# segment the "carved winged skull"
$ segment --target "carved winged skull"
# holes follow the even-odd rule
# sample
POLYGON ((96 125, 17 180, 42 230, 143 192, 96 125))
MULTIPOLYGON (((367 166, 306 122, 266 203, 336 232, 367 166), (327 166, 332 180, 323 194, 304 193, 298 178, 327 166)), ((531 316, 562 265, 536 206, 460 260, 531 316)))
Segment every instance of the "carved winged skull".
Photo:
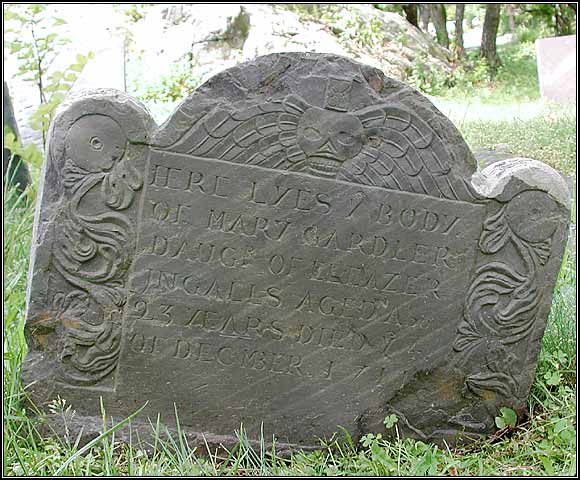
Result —
POLYGON ((432 128, 417 115, 398 104, 387 103, 350 112, 341 112, 310 105, 297 95, 291 94, 282 98, 263 102, 257 105, 247 104, 216 108, 207 113, 177 140, 166 148, 171 151, 227 161, 278 169, 303 172, 318 176, 453 199, 463 199, 470 196, 466 191, 466 186, 451 170, 452 154, 432 128))

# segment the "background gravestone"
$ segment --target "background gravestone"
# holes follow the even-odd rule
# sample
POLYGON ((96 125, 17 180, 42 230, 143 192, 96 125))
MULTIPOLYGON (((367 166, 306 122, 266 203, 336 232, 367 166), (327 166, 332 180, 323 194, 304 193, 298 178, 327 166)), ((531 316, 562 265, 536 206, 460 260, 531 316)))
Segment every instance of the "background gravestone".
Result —
MULTIPOLYGON (((452 124, 421 95, 375 69, 336 55, 287 53, 265 56, 217 74, 180 105, 168 122, 158 128, 141 105, 120 92, 105 90, 78 95, 61 108, 51 128, 36 221, 29 283, 26 333, 29 349, 22 374, 36 404, 44 405, 60 394, 77 412, 67 427, 93 436, 101 427, 100 397, 108 412, 120 420, 148 401, 147 407, 131 426, 146 435, 159 412, 162 421, 172 426, 176 408, 183 431, 198 445, 232 444, 241 422, 255 441, 263 421, 266 439, 276 433, 282 450, 292 445, 313 446, 343 426, 356 438, 368 432, 384 431, 383 418, 395 412, 402 434, 428 441, 471 439, 492 432, 500 406, 509 406, 523 416, 567 234, 569 212, 566 185, 552 168, 529 159, 502 159, 479 173, 470 150, 452 124)), ((63 428, 56 416, 52 425, 63 428)))
POLYGON ((537 39, 535 43, 538 67, 538 74, 541 96, 550 100, 566 104, 576 104, 576 88, 577 84, 576 67, 576 35, 568 35, 550 38, 537 39))
MULTIPOLYGON (((30 177, 26 163, 21 158, 19 155, 15 155, 8 149, 4 146, 3 151, 3 181, 6 181, 15 186, 18 191, 22 192, 27 188, 30 183, 30 177)), ((10 95, 6 82, 3 82, 3 125, 5 130, 7 129, 14 135, 17 140, 19 139, 19 133, 17 123, 15 118, 10 95)))

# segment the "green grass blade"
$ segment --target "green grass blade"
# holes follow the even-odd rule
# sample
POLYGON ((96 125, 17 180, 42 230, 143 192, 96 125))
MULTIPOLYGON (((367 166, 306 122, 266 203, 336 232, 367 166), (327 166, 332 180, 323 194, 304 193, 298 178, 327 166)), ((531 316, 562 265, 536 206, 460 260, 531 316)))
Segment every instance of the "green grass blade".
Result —
POLYGON ((105 431, 76 452, 63 463, 54 474, 54 476, 58 476, 62 474, 69 465, 86 452, 103 440, 124 426, 143 411, 143 409, 147 406, 148 402, 147 401, 144 405, 127 417, 109 429, 105 431))

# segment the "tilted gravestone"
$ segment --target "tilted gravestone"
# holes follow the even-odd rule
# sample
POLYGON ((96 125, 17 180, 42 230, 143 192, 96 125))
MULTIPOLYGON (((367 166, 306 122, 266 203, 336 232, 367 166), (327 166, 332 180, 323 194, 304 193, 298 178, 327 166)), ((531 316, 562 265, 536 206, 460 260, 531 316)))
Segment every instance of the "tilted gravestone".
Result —
MULTIPOLYGON (((276 434, 281 450, 294 445, 310 447, 344 427, 356 438, 366 433, 384 431, 384 416, 396 413, 401 434, 433 442, 475 438, 494 431, 494 417, 503 405, 524 414, 565 243, 569 215, 567 186, 552 168, 531 159, 506 159, 478 173, 473 155, 454 126, 417 92, 371 68, 338 56, 288 53, 265 56, 217 74, 180 105, 166 124, 156 127, 143 107, 119 91, 93 91, 69 100, 53 121, 35 225, 28 297, 26 333, 29 349, 23 373, 33 401, 41 407, 60 395, 76 410, 69 427, 92 435, 102 428, 100 398, 107 413, 119 420, 149 402, 131 426, 145 434, 157 417, 171 427, 177 413, 182 431, 199 444, 231 444, 241 423, 252 439, 257 439, 263 422, 266 439, 276 434)), ((62 429, 59 415, 47 418, 62 429)))
MULTIPOLYGON (((6 182, 10 185, 14 186, 18 192, 24 192, 31 182, 27 165, 21 157, 4 146, 3 149, 3 183, 6 182)), ((14 136, 14 140, 19 140, 19 132, 7 83, 3 81, 3 121, 4 131, 8 131, 14 136)))

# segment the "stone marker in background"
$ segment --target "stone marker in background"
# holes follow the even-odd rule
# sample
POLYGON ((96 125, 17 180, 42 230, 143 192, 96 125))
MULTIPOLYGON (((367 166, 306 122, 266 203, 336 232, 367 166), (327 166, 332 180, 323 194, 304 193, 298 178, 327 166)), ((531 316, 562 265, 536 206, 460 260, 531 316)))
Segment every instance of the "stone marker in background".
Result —
MULTIPOLYGON (((52 126, 36 221, 29 284, 26 333, 29 349, 23 373, 33 401, 42 407, 60 394, 77 412, 66 427, 93 436, 101 427, 100 397, 108 414, 119 420, 149 402, 131 426, 145 436, 159 413, 162 422, 173 426, 177 410, 182 431, 197 445, 231 445, 242 422, 251 439, 258 439, 262 421, 267 441, 275 433, 282 451, 294 445, 312 447, 344 426, 356 439, 368 432, 384 432, 384 416, 397 414, 400 433, 427 441, 470 439, 492 432, 499 407, 507 406, 524 415, 567 233, 569 200, 564 181, 550 166, 528 159, 506 159, 477 173, 475 160, 458 131, 422 95, 372 68, 339 56, 289 53, 265 56, 217 74, 182 104, 163 127, 155 126, 142 106, 119 91, 93 91, 71 99, 61 109, 52 126)), ((61 416, 48 417, 62 431, 61 416)))
POLYGON ((571 104, 576 104, 576 87, 577 83, 576 70, 576 35, 570 35, 561 37, 545 38, 536 40, 536 48, 540 89, 541 96, 560 103, 571 104))
MULTIPOLYGON (((27 166, 23 159, 18 155, 14 155, 10 150, 5 147, 3 149, 3 182, 7 181, 16 188, 19 192, 23 192, 27 188, 30 183, 30 177, 27 166)), ((8 129, 13 134, 15 139, 19 139, 19 133, 17 124, 7 83, 3 81, 3 124, 4 130, 8 129)))

